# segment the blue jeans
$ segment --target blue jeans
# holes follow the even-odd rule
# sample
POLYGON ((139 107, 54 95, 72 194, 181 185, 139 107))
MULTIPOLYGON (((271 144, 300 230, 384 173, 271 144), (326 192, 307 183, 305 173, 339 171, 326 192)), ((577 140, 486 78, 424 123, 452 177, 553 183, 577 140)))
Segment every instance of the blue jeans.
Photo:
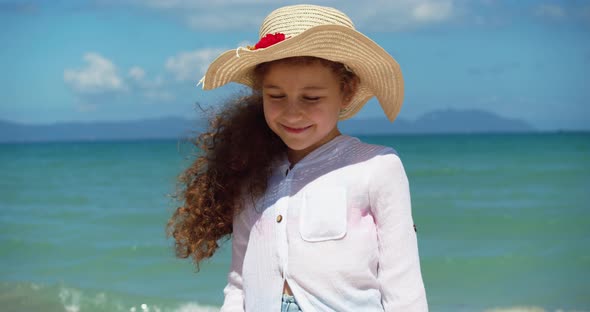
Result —
POLYGON ((294 297, 286 294, 283 294, 282 299, 281 312, 301 312, 301 310, 294 297))

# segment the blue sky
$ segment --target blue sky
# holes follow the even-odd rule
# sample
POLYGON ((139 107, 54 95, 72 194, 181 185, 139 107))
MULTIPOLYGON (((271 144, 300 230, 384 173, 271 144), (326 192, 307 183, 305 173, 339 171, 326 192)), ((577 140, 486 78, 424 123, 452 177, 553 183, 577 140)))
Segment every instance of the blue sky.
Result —
MULTIPOLYGON (((0 87, 0 119, 33 124, 67 121, 128 120, 168 116, 199 117, 195 104, 216 105, 240 89, 237 84, 212 91, 204 91, 195 86, 210 61, 223 51, 255 43, 261 21, 271 10, 296 1, 246 0, 190 1, 186 0, 20 1, 0 1, 0 87)), ((405 98, 400 117, 410 120, 435 109, 484 109, 506 117, 523 119, 541 130, 570 129, 590 129, 590 82, 590 1, 399 0, 361 1, 325 0, 312 3, 337 7, 351 17, 357 28, 381 45, 400 63, 405 81, 405 98)), ((374 99, 355 118, 385 118, 374 99)))

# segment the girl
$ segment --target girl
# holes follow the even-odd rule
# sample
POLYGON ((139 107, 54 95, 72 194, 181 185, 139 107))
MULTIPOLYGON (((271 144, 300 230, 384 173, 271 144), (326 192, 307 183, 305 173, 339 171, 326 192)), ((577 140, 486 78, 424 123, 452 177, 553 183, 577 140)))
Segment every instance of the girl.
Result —
POLYGON ((412 218, 408 182, 402 163, 393 149, 365 143, 339 132, 337 123, 354 115, 371 97, 376 96, 387 117, 393 121, 399 112, 403 96, 403 83, 399 65, 387 52, 356 30, 348 17, 337 9, 308 5, 282 7, 268 15, 260 28, 260 40, 254 47, 240 48, 222 54, 210 66, 201 82, 204 89, 213 89, 232 81, 250 86, 254 92, 231 103, 212 121, 209 131, 199 137, 196 144, 205 152, 180 176, 185 186, 182 195, 183 203, 169 221, 168 230, 175 237, 177 256, 192 257, 198 267, 200 261, 213 255, 220 239, 232 234, 232 260, 222 311, 280 311, 325 311, 428 311, 421 274, 416 236, 412 218))

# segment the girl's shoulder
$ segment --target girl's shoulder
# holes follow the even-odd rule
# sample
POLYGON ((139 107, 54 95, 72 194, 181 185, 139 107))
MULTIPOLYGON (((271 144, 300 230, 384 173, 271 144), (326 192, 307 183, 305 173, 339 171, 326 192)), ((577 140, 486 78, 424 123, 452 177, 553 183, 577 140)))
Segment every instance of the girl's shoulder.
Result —
POLYGON ((362 140, 356 137, 348 136, 340 155, 350 161, 355 163, 363 161, 368 161, 375 158, 379 156, 389 155, 394 157, 399 158, 397 151, 393 147, 382 145, 363 142, 362 140))

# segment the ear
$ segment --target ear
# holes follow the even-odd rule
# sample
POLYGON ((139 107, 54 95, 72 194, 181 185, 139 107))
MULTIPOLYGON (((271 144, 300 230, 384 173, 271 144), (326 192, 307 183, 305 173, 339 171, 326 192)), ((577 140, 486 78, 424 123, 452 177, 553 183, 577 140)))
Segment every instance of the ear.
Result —
POLYGON ((342 101, 340 107, 342 109, 344 109, 350 105, 352 99, 352 95, 348 94, 347 94, 343 96, 342 101))
POLYGON ((354 79, 347 81, 343 87, 343 97, 341 107, 343 109, 347 107, 351 103, 352 99, 356 93, 358 85, 358 79, 355 75, 354 79))

